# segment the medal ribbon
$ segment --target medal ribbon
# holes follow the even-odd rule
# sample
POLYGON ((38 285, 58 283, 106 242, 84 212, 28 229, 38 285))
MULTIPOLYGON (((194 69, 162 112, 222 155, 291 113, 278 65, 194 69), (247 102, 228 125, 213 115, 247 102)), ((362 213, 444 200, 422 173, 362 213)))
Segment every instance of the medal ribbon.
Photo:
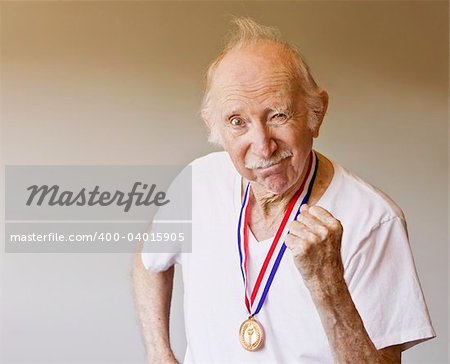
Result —
POLYGON ((318 164, 318 160, 315 153, 311 150, 307 171, 300 187, 289 203, 285 214, 263 263, 252 291, 250 297, 248 295, 248 267, 247 263, 248 259, 248 216, 250 201, 250 183, 247 184, 239 216, 237 236, 241 273, 243 278, 245 294, 245 304, 250 315, 253 316, 259 313, 262 307, 286 249, 284 240, 289 231, 288 226, 289 221, 297 220, 300 210, 301 205, 305 204, 309 199, 317 172, 318 164), (252 313, 255 300, 258 302, 256 310, 252 313), (260 290, 261 285, 265 288, 260 290), (284 243, 279 244, 280 240, 284 243), (268 275, 265 273, 269 271, 268 275))

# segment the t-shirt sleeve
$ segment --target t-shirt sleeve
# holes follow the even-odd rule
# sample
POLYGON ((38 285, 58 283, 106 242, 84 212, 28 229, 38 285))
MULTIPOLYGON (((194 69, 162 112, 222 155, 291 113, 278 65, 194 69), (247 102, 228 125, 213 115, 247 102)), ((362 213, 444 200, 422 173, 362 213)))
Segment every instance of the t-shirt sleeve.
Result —
POLYGON ((148 270, 151 270, 155 272, 160 272, 164 271, 168 269, 175 264, 180 262, 180 253, 157 253, 141 252, 141 259, 145 268, 148 270))
MULTIPOLYGON (((171 251, 169 249, 161 248, 164 250, 156 251, 151 245, 149 246, 144 243, 141 254, 141 259, 144 266, 147 270, 151 270, 155 272, 160 272, 164 271, 168 269, 175 264, 181 264, 181 254, 182 254, 179 250, 171 251)), ((159 227, 163 225, 153 223, 147 230, 147 234, 151 236, 160 232, 159 227)), ((158 215, 154 218, 157 220, 158 215)))
POLYGON ((167 191, 167 199, 170 201, 159 208, 146 232, 149 239, 143 244, 143 248, 141 254, 141 259, 145 268, 157 272, 165 271, 176 263, 181 264, 183 252, 190 251, 189 247, 191 242, 192 194, 192 169, 190 164, 182 169, 171 183, 167 191), (158 240, 158 236, 165 237, 158 240))
POLYGON ((399 217, 393 217, 373 228, 368 235, 361 242, 345 268, 345 278, 356 307, 364 323, 365 327, 377 350, 392 345, 403 344, 403 351, 422 341, 435 337, 435 333, 433 329, 417 274, 409 243, 405 220, 399 217))

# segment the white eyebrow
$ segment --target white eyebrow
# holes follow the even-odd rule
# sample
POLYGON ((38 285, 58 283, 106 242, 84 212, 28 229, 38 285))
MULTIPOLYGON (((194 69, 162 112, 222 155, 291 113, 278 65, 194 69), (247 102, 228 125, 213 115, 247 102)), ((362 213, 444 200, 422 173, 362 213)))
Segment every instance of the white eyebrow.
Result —
POLYGON ((225 109, 222 114, 225 120, 226 119, 227 119, 234 115, 239 115, 243 112, 238 108, 227 108, 229 109, 225 109))

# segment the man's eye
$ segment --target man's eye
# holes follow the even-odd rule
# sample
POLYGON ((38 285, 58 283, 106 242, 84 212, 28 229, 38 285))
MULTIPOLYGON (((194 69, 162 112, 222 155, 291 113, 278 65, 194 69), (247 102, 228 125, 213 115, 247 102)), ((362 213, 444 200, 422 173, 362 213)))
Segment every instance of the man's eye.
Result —
POLYGON ((287 120, 287 115, 283 113, 276 113, 271 117, 271 121, 276 122, 278 123, 283 122, 287 120))
POLYGON ((244 123, 245 122, 241 119, 235 117, 230 119, 230 124, 233 126, 242 126, 244 123))

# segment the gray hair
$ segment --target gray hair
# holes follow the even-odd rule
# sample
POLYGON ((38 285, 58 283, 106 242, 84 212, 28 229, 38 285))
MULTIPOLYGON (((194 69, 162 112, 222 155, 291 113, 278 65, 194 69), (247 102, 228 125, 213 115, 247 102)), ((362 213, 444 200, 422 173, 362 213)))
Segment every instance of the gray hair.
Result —
POLYGON ((209 120, 211 124, 210 128, 209 141, 214 144, 222 145, 220 134, 211 119, 209 114, 211 103, 211 97, 210 93, 214 74, 223 58, 232 50, 240 49, 255 43, 263 41, 276 43, 292 55, 292 74, 298 79, 300 88, 302 90, 305 104, 308 109, 308 126, 313 129, 318 121, 317 115, 323 111, 323 103, 320 94, 321 89, 317 85, 312 76, 308 66, 298 50, 292 45, 282 40, 280 31, 275 28, 259 24, 250 18, 238 17, 240 18, 233 18, 231 22, 234 26, 228 34, 228 39, 222 51, 210 64, 206 73, 206 82, 204 94, 201 105, 201 113, 202 117, 205 121, 209 120))

